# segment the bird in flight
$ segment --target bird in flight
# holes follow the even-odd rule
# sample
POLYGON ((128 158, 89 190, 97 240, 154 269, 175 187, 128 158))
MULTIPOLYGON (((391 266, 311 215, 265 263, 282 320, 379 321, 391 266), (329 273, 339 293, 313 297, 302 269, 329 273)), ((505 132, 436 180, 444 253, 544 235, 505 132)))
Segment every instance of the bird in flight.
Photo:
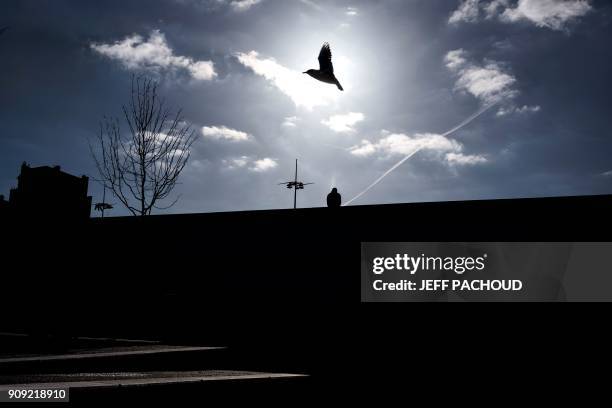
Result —
POLYGON ((319 66, 318 70, 314 69, 310 69, 302 73, 307 74, 316 79, 323 82, 331 84, 335 84, 339 90, 343 91, 343 88, 338 80, 335 76, 332 63, 332 55, 329 43, 325 42, 322 47, 318 56, 319 66))

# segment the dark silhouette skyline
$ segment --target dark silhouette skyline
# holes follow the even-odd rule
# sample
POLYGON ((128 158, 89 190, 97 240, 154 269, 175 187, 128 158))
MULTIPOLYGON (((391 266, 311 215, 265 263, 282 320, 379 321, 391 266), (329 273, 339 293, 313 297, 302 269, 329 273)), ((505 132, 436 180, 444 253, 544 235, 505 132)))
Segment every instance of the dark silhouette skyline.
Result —
POLYGON ((0 210, 21 217, 41 219, 63 219, 82 220, 90 217, 92 197, 88 195, 89 178, 85 175, 78 177, 62 171, 60 166, 46 166, 32 167, 23 161, 17 180, 17 187, 10 189, 9 201, 5 201, 3 196, 0 202, 0 210))

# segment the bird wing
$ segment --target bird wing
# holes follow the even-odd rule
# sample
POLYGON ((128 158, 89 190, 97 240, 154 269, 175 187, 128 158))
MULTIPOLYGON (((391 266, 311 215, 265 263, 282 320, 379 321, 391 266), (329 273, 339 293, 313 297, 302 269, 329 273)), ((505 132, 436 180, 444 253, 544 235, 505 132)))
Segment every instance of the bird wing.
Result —
POLYGON ((319 66, 321 71, 327 71, 333 74, 332 55, 329 43, 325 42, 322 47, 318 56, 319 66))

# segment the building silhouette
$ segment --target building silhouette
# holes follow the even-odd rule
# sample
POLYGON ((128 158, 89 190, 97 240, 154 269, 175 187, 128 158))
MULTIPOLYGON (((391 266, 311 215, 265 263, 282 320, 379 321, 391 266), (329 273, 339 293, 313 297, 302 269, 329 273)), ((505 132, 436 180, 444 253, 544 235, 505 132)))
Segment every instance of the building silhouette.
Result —
POLYGON ((88 177, 84 176, 79 177, 63 172, 59 166, 49 166, 31 167, 24 162, 21 167, 21 171, 18 177, 18 183, 16 188, 11 189, 8 202, 3 199, 0 208, 3 212, 9 211, 14 215, 38 218, 57 219, 85 219, 90 217, 92 197, 87 195, 88 189, 88 177))

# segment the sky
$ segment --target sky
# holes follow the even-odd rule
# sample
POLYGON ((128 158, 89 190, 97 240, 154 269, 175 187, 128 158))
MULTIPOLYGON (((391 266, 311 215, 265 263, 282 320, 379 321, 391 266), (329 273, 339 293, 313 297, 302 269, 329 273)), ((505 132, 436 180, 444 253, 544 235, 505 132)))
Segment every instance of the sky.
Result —
MULTIPOLYGON (((295 159, 299 159, 299 180, 314 183, 298 193, 298 207, 323 207, 327 193, 335 186, 350 205, 597 194, 612 193, 612 99, 608 90, 612 89, 612 3, 599 0, 384 0, 377 1, 273 0, 168 0, 91 2, 51 0, 5 0, 0 7, 0 27, 9 26, 0 36, 0 194, 9 195, 24 160, 33 166, 58 164, 68 173, 98 177, 88 146, 94 143, 101 119, 121 115, 121 105, 128 101, 132 74, 154 77, 169 106, 181 111, 198 135, 187 164, 169 201, 181 197, 166 213, 204 212, 286 208, 293 206, 293 193, 277 183, 293 179, 295 159), (330 42, 336 76, 345 90, 319 82, 301 72, 318 67, 317 56, 322 43, 330 42)), ((90 179, 90 192, 95 203, 102 200, 102 186, 90 179)), ((106 199, 116 205, 112 215, 128 215, 116 199, 106 199)))

